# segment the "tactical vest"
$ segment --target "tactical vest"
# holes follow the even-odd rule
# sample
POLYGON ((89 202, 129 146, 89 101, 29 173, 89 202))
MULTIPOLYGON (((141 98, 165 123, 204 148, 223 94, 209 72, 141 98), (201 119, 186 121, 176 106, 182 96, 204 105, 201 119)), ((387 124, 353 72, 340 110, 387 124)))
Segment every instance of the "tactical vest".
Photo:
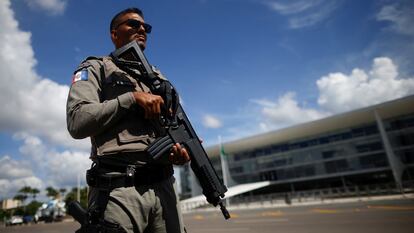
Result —
MULTIPOLYGON (((158 123, 144 118, 144 111, 140 106, 136 105, 131 109, 124 109, 126 111, 116 123, 103 132, 97 135, 91 137, 92 147, 92 152, 91 157, 104 155, 117 154, 125 152, 139 152, 144 150, 160 133, 161 128, 158 123)), ((110 57, 104 57, 94 62, 94 66, 98 65, 100 72, 101 91, 101 102, 117 98, 118 96, 129 92, 138 91, 150 93, 149 88, 139 81, 139 76, 133 77, 116 66, 110 57)), ((164 78, 161 74, 157 71, 160 77, 164 78)))

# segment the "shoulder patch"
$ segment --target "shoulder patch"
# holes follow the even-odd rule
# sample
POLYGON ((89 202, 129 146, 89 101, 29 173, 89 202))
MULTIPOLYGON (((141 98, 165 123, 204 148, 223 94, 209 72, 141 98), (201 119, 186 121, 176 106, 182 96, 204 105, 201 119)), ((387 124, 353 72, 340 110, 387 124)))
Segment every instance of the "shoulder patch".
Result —
POLYGON ((72 84, 78 81, 87 81, 88 79, 88 73, 87 69, 83 69, 81 70, 76 72, 72 77, 72 84))

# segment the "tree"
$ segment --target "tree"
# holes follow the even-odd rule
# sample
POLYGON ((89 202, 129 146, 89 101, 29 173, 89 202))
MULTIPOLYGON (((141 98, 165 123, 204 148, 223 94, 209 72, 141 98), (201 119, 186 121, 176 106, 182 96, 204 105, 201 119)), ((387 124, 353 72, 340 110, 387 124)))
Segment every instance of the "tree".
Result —
POLYGON ((31 192, 33 200, 36 200, 37 193, 38 195, 40 192, 38 189, 34 188, 31 190, 31 192))
POLYGON ((22 200, 23 204, 24 204, 24 203, 27 198, 30 193, 31 195, 32 189, 30 186, 25 186, 18 191, 18 193, 23 197, 24 195, 24 199, 22 200))
MULTIPOLYGON (((76 201, 77 199, 77 192, 78 188, 77 187, 73 187, 71 191, 66 194, 65 198, 65 202, 67 205, 72 201, 76 201)), ((87 187, 85 187, 80 189, 80 203, 85 209, 87 206, 87 191, 88 191, 87 187)))
POLYGON ((60 190, 59 188, 60 195, 63 200, 64 197, 65 192, 66 194, 66 189, 65 188, 61 188, 60 190))
POLYGON ((59 192, 55 189, 52 187, 50 186, 45 189, 47 193, 46 195, 51 198, 56 198, 58 196, 59 192))
POLYGON ((31 193, 32 189, 30 186, 25 186, 18 191, 20 193, 28 194, 31 193))
POLYGON ((0 219, 2 220, 6 218, 9 218, 11 214, 10 211, 8 213, 6 210, 0 209, 0 219))
POLYGON ((42 203, 32 200, 32 202, 26 205, 25 202, 29 195, 33 195, 32 196, 34 200, 39 192, 39 190, 35 188, 31 188, 30 186, 23 186, 14 197, 13 199, 18 200, 23 204, 23 208, 16 208, 14 212, 14 214, 23 215, 34 215, 37 209, 42 203))
POLYGON ((29 203, 26 207, 26 209, 25 214, 33 216, 34 215, 35 215, 39 207, 43 205, 42 204, 41 202, 38 202, 34 200, 33 201, 29 203))
POLYGON ((20 204, 18 206, 18 208, 16 208, 16 214, 20 214, 20 212, 24 213, 25 211, 25 207, 24 203, 28 196, 20 193, 16 195, 15 195, 13 199, 16 200, 20 201, 22 204, 24 208, 22 209, 23 208, 19 208, 20 204))
POLYGON ((25 195, 20 193, 16 195, 12 198, 15 200, 17 200, 23 203, 24 203, 27 198, 27 195, 25 195))

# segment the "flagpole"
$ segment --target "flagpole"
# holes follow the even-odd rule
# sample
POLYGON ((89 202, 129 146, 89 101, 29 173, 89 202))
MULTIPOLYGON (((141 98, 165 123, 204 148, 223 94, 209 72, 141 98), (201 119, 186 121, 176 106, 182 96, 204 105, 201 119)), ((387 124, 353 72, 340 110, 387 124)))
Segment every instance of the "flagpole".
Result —
POLYGON ((80 174, 78 174, 77 177, 77 201, 80 202, 80 174))

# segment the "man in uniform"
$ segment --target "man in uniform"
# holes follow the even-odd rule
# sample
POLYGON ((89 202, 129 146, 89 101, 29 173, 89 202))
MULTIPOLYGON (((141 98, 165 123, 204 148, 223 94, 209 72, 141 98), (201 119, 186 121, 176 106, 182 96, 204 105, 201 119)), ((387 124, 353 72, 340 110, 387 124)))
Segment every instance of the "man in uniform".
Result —
MULTIPOLYGON (((159 124, 161 109, 164 102, 160 96, 151 94, 149 89, 136 77, 131 76, 116 65, 111 57, 89 57, 75 70, 72 83, 67 102, 67 127, 73 138, 78 139, 90 137, 92 146, 91 154, 92 166, 87 175, 87 180, 90 187, 88 206, 91 222, 96 225, 101 232, 184 232, 183 224, 176 193, 174 188, 173 165, 183 165, 190 160, 188 152, 177 143, 173 146, 163 162, 154 162, 145 151, 146 147, 158 137, 162 135, 162 128, 159 124)), ((143 13, 138 8, 128 8, 115 15, 110 24, 110 32, 112 41, 116 49, 132 41, 136 40, 142 49, 146 48, 147 33, 151 33, 151 26, 144 21, 143 13)))

